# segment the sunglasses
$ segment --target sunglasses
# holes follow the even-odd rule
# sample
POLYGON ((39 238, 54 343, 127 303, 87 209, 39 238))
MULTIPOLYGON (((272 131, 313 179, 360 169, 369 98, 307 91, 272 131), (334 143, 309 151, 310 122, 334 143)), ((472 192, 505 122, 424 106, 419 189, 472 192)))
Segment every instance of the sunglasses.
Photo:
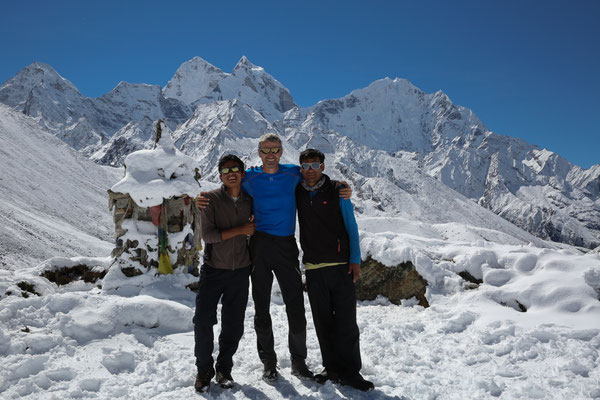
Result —
POLYGON ((311 168, 314 170, 320 169, 323 164, 319 162, 314 162, 310 163, 302 163, 301 166, 304 171, 308 170, 311 168))
POLYGON ((230 172, 240 172, 241 170, 241 168, 237 166, 233 166, 235 167, 225 167, 220 169, 220 173, 223 174, 227 174, 230 172))
POLYGON ((260 151, 264 154, 268 154, 271 153, 276 154, 280 152, 281 151, 281 147, 276 147, 266 148, 260 147, 260 151))

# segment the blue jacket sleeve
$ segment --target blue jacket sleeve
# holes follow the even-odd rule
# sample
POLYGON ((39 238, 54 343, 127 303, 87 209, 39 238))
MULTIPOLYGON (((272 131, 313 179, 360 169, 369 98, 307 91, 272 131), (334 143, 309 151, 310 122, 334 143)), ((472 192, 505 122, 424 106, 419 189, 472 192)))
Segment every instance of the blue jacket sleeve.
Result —
POLYGON ((347 232, 349 237, 350 247, 350 263, 360 264, 361 260, 360 243, 358 231, 358 228, 354 214, 353 204, 352 204, 351 200, 347 199, 340 198, 340 206, 345 226, 347 232))

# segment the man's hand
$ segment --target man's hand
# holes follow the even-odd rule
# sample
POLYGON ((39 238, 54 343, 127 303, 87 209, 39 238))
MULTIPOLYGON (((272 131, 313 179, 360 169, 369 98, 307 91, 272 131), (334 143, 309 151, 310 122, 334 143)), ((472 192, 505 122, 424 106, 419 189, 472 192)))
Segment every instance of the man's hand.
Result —
POLYGON ((254 215, 253 215, 249 218, 249 222, 248 222, 244 224, 239 227, 240 231, 240 233, 249 236, 253 235, 255 233, 256 225, 254 221, 254 215))
POLYGON ((349 185, 346 181, 339 182, 345 186, 339 190, 339 196, 345 199, 349 199, 350 198, 352 194, 352 190, 349 185))
POLYGON ((353 282, 356 283, 360 273, 360 264, 354 263, 349 263, 348 274, 352 274, 353 276, 353 282))
POLYGON ((237 236, 244 235, 248 237, 255 233, 255 227, 254 216, 252 215, 247 223, 245 223, 236 227, 230 228, 225 230, 221 232, 221 238, 223 241, 228 240, 237 236))
POLYGON ((210 201, 207 197, 204 197, 204 194, 208 193, 206 192, 200 192, 202 193, 195 198, 195 202, 197 207, 200 211, 207 207, 209 205, 210 201))

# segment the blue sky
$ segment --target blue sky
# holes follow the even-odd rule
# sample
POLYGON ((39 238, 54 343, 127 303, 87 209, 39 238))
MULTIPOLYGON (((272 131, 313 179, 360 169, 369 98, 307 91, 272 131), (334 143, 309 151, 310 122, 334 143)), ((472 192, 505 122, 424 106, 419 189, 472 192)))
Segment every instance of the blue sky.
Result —
POLYGON ((165 85, 182 63, 197 55, 229 73, 243 54, 261 66, 289 89, 297 104, 308 107, 323 99, 341 97, 380 78, 404 78, 428 93, 442 89, 455 103, 471 108, 491 130, 497 133, 517 137, 559 153, 575 164, 585 167, 600 163, 599 129, 596 121, 600 111, 600 1, 543 1, 539 0, 473 1, 326 1, 209 1, 56 1, 3 2, 0 29, 0 82, 4 82, 34 61, 46 62, 77 86, 84 95, 95 98, 109 91, 122 81, 165 85))

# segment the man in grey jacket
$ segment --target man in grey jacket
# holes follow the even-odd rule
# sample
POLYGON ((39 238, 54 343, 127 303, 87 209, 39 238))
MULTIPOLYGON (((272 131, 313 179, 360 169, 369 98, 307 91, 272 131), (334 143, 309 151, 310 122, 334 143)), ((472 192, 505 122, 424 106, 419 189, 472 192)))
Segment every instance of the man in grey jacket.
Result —
POLYGON ((243 333, 245 312, 248 296, 249 277, 252 269, 248 248, 248 237, 256 232, 252 212, 252 198, 241 191, 241 184, 244 173, 244 164, 236 155, 226 154, 219 160, 218 167, 222 187, 203 195, 211 200, 208 206, 202 210, 201 218, 202 236, 206 245, 204 251, 204 263, 201 269, 194 320, 196 366, 198 371, 194 388, 200 392, 207 391, 216 368, 216 381, 221 387, 232 388, 234 382, 230 372, 234 363, 232 359, 243 333), (221 315, 221 332, 219 338, 219 354, 214 368, 212 355, 214 344, 213 326, 217 323, 217 305, 220 298, 222 306, 221 315))

